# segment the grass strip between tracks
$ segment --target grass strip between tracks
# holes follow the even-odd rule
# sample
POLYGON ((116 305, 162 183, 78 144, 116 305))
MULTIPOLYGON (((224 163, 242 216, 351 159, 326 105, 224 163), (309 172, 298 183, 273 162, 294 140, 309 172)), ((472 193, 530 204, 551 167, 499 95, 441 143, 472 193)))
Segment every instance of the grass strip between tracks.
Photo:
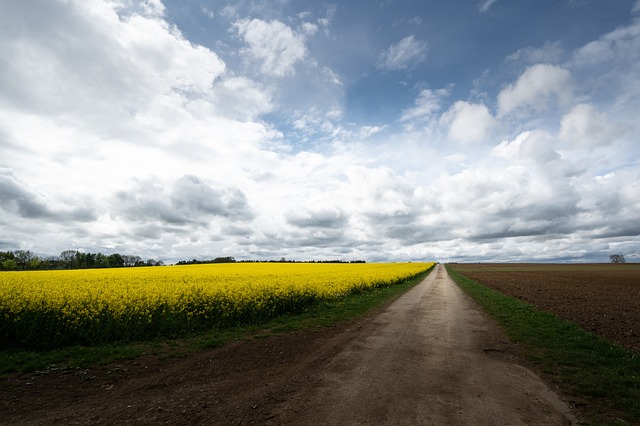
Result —
POLYGON ((218 328, 177 339, 160 339, 153 341, 116 343, 97 346, 78 346, 49 350, 0 349, 0 375, 38 371, 90 368, 97 365, 102 365, 125 359, 132 359, 145 354, 153 354, 161 358, 180 357, 199 351, 221 346, 230 341, 251 338, 259 338, 308 328, 331 327, 342 321, 347 321, 366 314, 372 310, 384 306, 421 281, 432 271, 434 266, 427 271, 399 284, 366 290, 334 300, 324 301, 300 313, 281 315, 261 324, 224 328, 218 328))
POLYGON ((538 366, 567 394, 575 398, 575 403, 582 405, 580 409, 596 424, 640 424, 640 355, 634 352, 613 344, 587 331, 572 323, 540 310, 532 305, 510 297, 482 285, 456 271, 454 266, 446 265, 449 276, 492 317, 499 323, 512 340, 523 345, 527 357, 538 366))

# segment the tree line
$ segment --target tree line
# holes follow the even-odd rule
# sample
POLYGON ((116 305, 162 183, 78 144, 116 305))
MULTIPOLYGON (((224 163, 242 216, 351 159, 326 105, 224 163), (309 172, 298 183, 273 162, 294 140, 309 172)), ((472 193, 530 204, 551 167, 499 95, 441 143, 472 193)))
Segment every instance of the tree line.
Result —
POLYGON ((237 260, 231 256, 219 257, 209 260, 200 260, 196 259, 188 260, 182 260, 175 263, 178 265, 209 264, 216 263, 284 263, 367 263, 363 260, 354 260, 348 261, 336 259, 334 260, 311 260, 305 261, 291 260, 287 260, 283 257, 278 260, 237 260))
MULTIPOLYGON (((110 268, 152 266, 164 266, 164 261, 151 259, 144 260, 139 256, 115 253, 107 255, 102 253, 87 253, 74 250, 66 250, 55 256, 41 257, 28 250, 17 250, 13 251, 0 251, 0 271, 46 270, 69 269, 110 268)), ((177 265, 244 262, 253 263, 365 263, 364 259, 347 261, 337 259, 333 260, 316 260, 306 261, 288 260, 284 258, 277 260, 237 260, 231 256, 219 257, 209 260, 180 260, 177 265)))
POLYGON ((145 261, 139 256, 115 253, 107 255, 102 253, 86 253, 75 250, 65 250, 58 256, 41 257, 28 250, 16 250, 14 251, 0 251, 0 270, 12 271, 13 270, 41 270, 64 269, 112 268, 148 266, 160 266, 164 265, 162 260, 149 259, 145 261))

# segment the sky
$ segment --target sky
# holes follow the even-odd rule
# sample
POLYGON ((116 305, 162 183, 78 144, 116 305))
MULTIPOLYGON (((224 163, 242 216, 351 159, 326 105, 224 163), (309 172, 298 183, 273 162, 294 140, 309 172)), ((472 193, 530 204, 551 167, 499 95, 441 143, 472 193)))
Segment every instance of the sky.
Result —
POLYGON ((171 262, 229 256, 242 260, 329 260, 479 262, 608 262, 610 254, 623 254, 629 263, 640 259, 640 0, 348 0, 331 3, 303 0, 3 0, 0 4, 0 250, 29 250, 42 256, 54 256, 65 250, 129 254, 171 262))

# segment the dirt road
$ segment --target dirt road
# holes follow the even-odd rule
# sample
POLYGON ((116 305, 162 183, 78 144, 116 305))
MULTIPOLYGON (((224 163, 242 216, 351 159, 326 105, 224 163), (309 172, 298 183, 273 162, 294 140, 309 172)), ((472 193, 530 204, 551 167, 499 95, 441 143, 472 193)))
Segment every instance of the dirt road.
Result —
POLYGON ((450 279, 441 264, 426 279, 379 313, 333 329, 313 330, 229 344, 222 348, 180 359, 161 362, 150 357, 89 372, 82 371, 13 378, 0 387, 0 424, 100 424, 274 424, 319 425, 388 424, 461 425, 578 424, 567 406, 534 373, 510 361, 511 344, 450 279))
POLYGON ((438 265, 435 271, 422 283, 406 294, 358 332, 343 350, 324 367, 315 385, 294 396, 284 407, 289 419, 298 424, 316 424, 319 418, 329 424, 433 424, 506 425, 529 424, 571 424, 571 417, 565 404, 534 375, 524 368, 497 358, 491 354, 508 344, 451 280, 442 265, 438 265))

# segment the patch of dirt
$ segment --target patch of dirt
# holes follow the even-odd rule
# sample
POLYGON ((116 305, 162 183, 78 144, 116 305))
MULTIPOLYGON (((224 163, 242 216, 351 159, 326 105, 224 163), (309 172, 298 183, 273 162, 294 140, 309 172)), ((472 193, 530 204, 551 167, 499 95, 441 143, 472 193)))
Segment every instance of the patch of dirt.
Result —
POLYGON ((576 420, 568 406, 532 371, 518 364, 517 349, 449 278, 441 264, 426 279, 385 308, 365 317, 333 327, 230 343, 220 348, 180 358, 161 361, 151 356, 89 370, 57 370, 7 378, 0 386, 0 423, 4 425, 69 424, 314 424, 538 424, 575 424, 576 420))
POLYGON ((30 425, 37 424, 205 424, 262 424, 273 417, 273 409, 297 389, 314 370, 320 368, 325 361, 340 345, 349 332, 348 324, 339 327, 308 330, 276 336, 231 342, 222 347, 179 358, 161 360, 152 355, 89 370, 57 370, 11 377, 0 386, 0 424, 30 425))
POLYGON ((573 265, 515 264, 457 264, 452 266, 464 275, 500 292, 532 304, 541 309, 547 311, 572 322, 608 340, 640 353, 640 264, 595 264, 573 265))

